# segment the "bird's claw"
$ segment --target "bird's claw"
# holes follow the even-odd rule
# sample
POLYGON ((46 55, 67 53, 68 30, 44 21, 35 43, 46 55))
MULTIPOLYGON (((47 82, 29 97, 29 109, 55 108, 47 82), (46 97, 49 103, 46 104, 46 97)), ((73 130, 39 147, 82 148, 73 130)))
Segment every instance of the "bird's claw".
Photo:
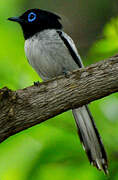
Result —
POLYGON ((34 86, 39 86, 40 84, 39 80, 38 82, 37 80, 35 83, 34 81, 34 86))

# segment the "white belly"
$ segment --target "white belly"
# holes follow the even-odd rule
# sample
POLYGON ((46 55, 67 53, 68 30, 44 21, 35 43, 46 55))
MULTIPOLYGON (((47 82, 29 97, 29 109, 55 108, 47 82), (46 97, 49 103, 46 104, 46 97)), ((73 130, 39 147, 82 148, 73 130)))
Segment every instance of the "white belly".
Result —
POLYGON ((44 31, 40 33, 25 41, 25 52, 29 62, 43 80, 50 79, 57 76, 61 75, 65 71, 73 71, 74 69, 78 69, 78 67, 77 65, 72 58, 68 50, 61 39, 59 37, 55 30, 45 30, 45 33, 44 31))

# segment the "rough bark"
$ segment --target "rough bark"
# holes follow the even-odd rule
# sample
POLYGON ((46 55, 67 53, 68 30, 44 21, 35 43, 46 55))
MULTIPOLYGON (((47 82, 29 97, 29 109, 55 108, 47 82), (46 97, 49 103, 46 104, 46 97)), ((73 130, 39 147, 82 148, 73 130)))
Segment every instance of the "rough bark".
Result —
POLYGON ((118 55, 108 59, 97 63, 87 67, 74 72, 70 73, 69 77, 61 76, 55 79, 42 83, 38 86, 33 86, 20 90, 14 91, 4 88, 0 90, 0 142, 1 142, 10 136, 32 126, 40 123, 63 112, 73 108, 76 108, 88 103, 106 96, 110 94, 118 91, 118 55))

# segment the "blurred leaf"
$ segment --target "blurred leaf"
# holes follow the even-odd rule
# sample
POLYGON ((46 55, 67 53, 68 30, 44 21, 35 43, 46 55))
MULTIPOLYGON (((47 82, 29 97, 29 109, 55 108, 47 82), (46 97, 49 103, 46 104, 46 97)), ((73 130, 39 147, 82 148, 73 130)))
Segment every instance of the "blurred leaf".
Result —
POLYGON ((88 59, 89 59, 89 63, 94 63, 96 61, 102 60, 111 56, 118 53, 118 18, 114 18, 107 24, 106 24, 103 30, 103 38, 100 40, 95 42, 91 48, 88 54, 87 60, 88 59))

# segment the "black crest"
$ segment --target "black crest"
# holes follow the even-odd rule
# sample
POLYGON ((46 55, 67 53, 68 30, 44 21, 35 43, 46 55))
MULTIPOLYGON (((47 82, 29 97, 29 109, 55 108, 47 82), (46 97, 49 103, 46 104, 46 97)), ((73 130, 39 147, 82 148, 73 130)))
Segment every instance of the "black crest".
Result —
POLYGON ((15 21, 19 23, 20 23, 21 27, 22 27, 25 39, 27 39, 34 35, 36 33, 46 29, 61 29, 62 27, 61 23, 58 21, 61 19, 58 15, 54 14, 54 13, 39 9, 31 9, 27 11, 22 15, 16 18, 9 18, 9 20, 15 21))

